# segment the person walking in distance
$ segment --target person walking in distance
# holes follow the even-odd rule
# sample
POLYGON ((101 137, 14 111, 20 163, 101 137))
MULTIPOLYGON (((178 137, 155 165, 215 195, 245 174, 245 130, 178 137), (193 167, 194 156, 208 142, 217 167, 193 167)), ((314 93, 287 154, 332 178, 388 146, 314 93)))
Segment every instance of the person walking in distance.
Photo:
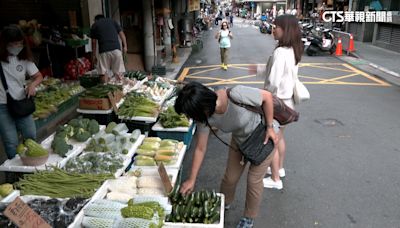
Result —
POLYGON ((95 22, 92 26, 90 32, 90 37, 92 38, 93 56, 93 63, 97 62, 96 61, 97 47, 96 43, 98 43, 98 50, 99 56, 97 64, 97 70, 99 74, 105 74, 105 81, 108 81, 112 75, 108 75, 108 71, 112 70, 111 71, 117 79, 121 79, 122 74, 125 72, 125 68, 124 64, 123 55, 127 53, 127 44, 125 35, 120 25, 112 19, 106 18, 102 15, 96 15, 95 18, 95 22), (122 42, 122 50, 120 42, 119 39, 120 38, 122 42))
MULTIPOLYGON (((285 104, 294 109, 293 91, 295 82, 293 78, 297 78, 298 70, 298 63, 300 62, 303 51, 303 45, 301 39, 301 34, 297 19, 294 15, 286 14, 277 17, 274 22, 272 32, 275 39, 278 40, 278 44, 272 55, 269 59, 266 68, 266 75, 264 88, 281 99, 282 99, 285 104)), ((286 151, 286 145, 284 136, 285 126, 281 126, 278 136, 277 152, 274 157, 270 168, 267 173, 272 174, 270 177, 264 179, 264 187, 269 188, 282 189, 283 185, 280 178, 285 176, 285 170, 283 167, 286 151)))
POLYGON ((230 41, 233 37, 233 35, 231 31, 229 30, 229 26, 227 21, 223 21, 221 25, 221 30, 216 34, 215 38, 218 40, 220 49, 221 61, 221 68, 224 68, 222 69, 227 70, 228 68, 228 51, 231 46, 231 41, 230 41))

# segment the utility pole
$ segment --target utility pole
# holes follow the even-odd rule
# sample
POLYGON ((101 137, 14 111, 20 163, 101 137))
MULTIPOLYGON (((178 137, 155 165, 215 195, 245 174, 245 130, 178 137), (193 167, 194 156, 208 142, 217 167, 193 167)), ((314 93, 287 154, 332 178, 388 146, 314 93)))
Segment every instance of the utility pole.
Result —
POLYGON ((155 50, 154 31, 154 27, 153 29, 154 23, 154 0, 142 0, 143 6, 143 24, 144 30, 143 28, 144 34, 144 60, 145 70, 147 71, 151 71, 153 66, 155 65, 156 54, 155 50))
POLYGON ((171 13, 170 4, 170 0, 163 0, 163 13, 164 19, 163 38, 165 49, 166 54, 167 58, 172 57, 171 36, 171 31, 169 27, 168 22, 170 18, 170 11, 171 13))

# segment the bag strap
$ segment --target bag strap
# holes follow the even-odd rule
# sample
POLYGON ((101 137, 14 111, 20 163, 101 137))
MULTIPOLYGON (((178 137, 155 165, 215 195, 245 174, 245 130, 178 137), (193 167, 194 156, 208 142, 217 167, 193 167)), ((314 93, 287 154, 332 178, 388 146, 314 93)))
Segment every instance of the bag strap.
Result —
POLYGON ((0 75, 3 86, 6 92, 7 94, 8 92, 8 87, 5 77, 3 68, 0 62, 1 71, 0 69, 0 75))
MULTIPOLYGON (((242 153, 238 149, 233 147, 227 143, 217 135, 210 125, 208 121, 207 119, 206 124, 215 137, 221 142, 228 147, 240 153, 242 153)), ((245 164, 245 160, 243 155, 242 158, 240 162, 240 166, 241 164, 242 166, 245 164)))
POLYGON ((206 123, 207 126, 216 138, 220 140, 218 141, 220 141, 225 145, 232 149, 237 150, 237 149, 233 147, 220 138, 215 132, 212 128, 208 121, 206 123))
POLYGON ((241 103, 238 102, 231 97, 230 93, 232 88, 228 88, 227 90, 226 88, 226 92, 228 97, 230 101, 236 105, 246 109, 253 112, 257 113, 263 116, 264 116, 264 113, 262 109, 260 108, 262 107, 256 107, 254 106, 241 103))

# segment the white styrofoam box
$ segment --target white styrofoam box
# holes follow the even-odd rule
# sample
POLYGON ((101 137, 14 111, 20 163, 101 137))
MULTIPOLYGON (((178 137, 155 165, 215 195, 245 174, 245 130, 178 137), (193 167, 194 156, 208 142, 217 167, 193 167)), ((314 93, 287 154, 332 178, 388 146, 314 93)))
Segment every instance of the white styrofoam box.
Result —
POLYGON ((162 126, 160 121, 159 121, 153 125, 152 130, 155 131, 160 131, 177 132, 188 132, 190 128, 190 127, 193 123, 193 121, 191 118, 189 121, 189 127, 183 127, 169 128, 165 128, 162 126))
MULTIPOLYGON (((185 155, 187 146, 185 145, 184 145, 179 152, 178 155, 177 161, 173 164, 167 165, 165 165, 165 169, 166 168, 180 169, 181 166, 185 155)), ((135 168, 141 168, 143 170, 147 169, 151 169, 158 170, 158 166, 137 166, 133 164, 131 170, 135 168)))
MULTIPOLYGON (((140 169, 141 171, 141 175, 144 176, 159 176, 158 169, 159 168, 153 169, 149 169, 145 168, 143 169, 139 166, 133 166, 130 171, 131 172, 136 171, 134 170, 140 169)), ((171 176, 171 184, 174 186, 177 180, 178 175, 179 173, 179 169, 171 168, 165 167, 167 168, 165 168, 168 175, 169 176, 171 176)))
POLYGON ((2 198, 0 202, 3 203, 10 203, 15 200, 19 195, 20 197, 20 192, 19 190, 15 190, 13 191, 8 195, 6 197, 2 198))
POLYGON ((225 209, 224 204, 225 206, 225 201, 224 194, 220 193, 216 193, 221 197, 220 216, 220 221, 217 223, 213 224, 193 223, 182 223, 164 222, 163 228, 194 228, 192 227, 199 228, 223 228, 224 226, 224 215, 225 209))

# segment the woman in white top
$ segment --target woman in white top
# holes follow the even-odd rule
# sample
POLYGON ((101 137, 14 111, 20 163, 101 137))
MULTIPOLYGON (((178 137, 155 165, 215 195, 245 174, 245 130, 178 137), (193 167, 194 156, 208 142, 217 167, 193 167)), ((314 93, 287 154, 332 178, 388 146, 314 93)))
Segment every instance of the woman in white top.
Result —
MULTIPOLYGON (((5 80, 8 86, 8 90, 13 99, 17 100, 21 100, 28 96, 34 96, 36 93, 36 86, 40 84, 43 78, 38 69, 32 61, 32 55, 22 32, 17 26, 8 26, 3 29, 0 36, 0 68, 4 73, 5 80), (26 76, 34 77, 30 84, 26 85, 26 76)), ((5 90, 0 79, 0 133, 7 157, 10 159, 16 156, 16 148, 18 144, 18 132, 20 132, 25 140, 27 138, 36 139, 36 130, 35 123, 31 115, 24 117, 17 117, 13 116, 8 112, 7 105, 7 99, 5 90)))
POLYGON ((223 21, 221 25, 221 30, 216 34, 215 38, 218 39, 220 48, 221 62, 221 68, 224 68, 222 69, 226 70, 228 69, 228 65, 227 60, 228 62, 228 51, 231 46, 231 41, 229 40, 233 38, 233 34, 232 33, 229 29, 229 26, 227 21, 223 21))
MULTIPOLYGON (((297 77, 298 71, 298 63, 300 62, 303 51, 303 45, 301 39, 301 33, 296 16, 287 14, 276 17, 273 27, 273 34, 275 39, 278 40, 278 44, 272 55, 268 60, 266 72, 266 78, 264 86, 266 89, 284 101, 289 107, 294 108, 293 94, 294 84, 294 78, 297 77)), ((285 171, 283 167, 283 164, 285 156, 285 140, 283 135, 285 127, 281 125, 279 136, 279 141, 277 147, 278 153, 275 153, 271 166, 268 173, 272 173, 271 177, 265 178, 264 181, 264 187, 271 188, 282 189, 283 185, 280 177, 285 177, 285 171)))

